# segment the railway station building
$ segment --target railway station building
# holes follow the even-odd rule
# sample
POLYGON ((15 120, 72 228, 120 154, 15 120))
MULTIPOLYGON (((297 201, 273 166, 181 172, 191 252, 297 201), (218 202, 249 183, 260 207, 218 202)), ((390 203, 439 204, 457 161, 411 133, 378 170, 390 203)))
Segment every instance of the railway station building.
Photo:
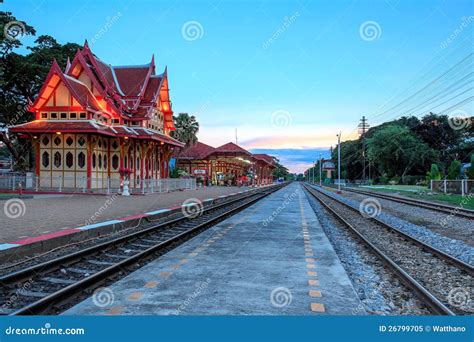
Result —
POLYGON ((108 182, 120 183, 125 174, 130 180, 130 188, 141 187, 142 181, 167 178, 169 174, 169 160, 175 150, 180 148, 184 145, 170 136, 170 132, 174 130, 172 105, 169 94, 167 69, 157 74, 154 58, 148 64, 129 66, 111 66, 94 55, 86 42, 82 50, 78 50, 72 62, 68 62, 64 71, 55 60, 36 99, 29 107, 29 111, 34 113, 35 120, 9 128, 9 132, 19 134, 21 138, 30 139, 35 150, 36 160, 35 170, 37 181, 42 188, 52 187, 99 189, 105 188, 108 182))
POLYGON ((216 148, 200 142, 198 142, 187 149, 176 153, 177 167, 184 170, 204 184, 227 185, 260 185, 271 184, 273 181, 272 173, 275 166, 274 158, 266 154, 253 154, 234 143, 230 142, 216 148))

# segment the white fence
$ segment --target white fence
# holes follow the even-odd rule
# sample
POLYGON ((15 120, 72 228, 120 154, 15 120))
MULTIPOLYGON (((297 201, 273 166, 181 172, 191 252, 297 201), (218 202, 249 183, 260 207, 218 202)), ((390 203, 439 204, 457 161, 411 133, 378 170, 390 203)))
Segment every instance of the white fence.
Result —
MULTIPOLYGON (((0 175, 0 189, 15 191, 24 190, 39 192, 38 191, 86 193, 90 192, 99 193, 119 193, 122 191, 123 183, 120 179, 104 177, 103 178, 69 177, 64 177, 60 176, 54 177, 40 177, 36 176, 32 173, 5 173, 0 175)), ((182 190, 193 190, 197 188, 196 183, 196 179, 190 178, 188 179, 149 179, 130 181, 129 189, 130 193, 143 193, 141 194, 166 192, 182 190)))
POLYGON ((469 180, 465 179, 461 180, 448 180, 431 180, 430 185, 430 190, 433 192, 441 192, 446 194, 449 193, 456 194, 460 194, 463 196, 474 192, 474 180, 469 180))

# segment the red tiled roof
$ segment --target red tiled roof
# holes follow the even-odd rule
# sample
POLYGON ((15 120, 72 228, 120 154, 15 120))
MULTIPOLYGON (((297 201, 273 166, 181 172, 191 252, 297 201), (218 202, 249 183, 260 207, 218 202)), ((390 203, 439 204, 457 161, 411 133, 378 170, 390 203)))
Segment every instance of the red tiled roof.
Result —
MULTIPOLYGON (((149 64, 137 66, 112 66, 102 61, 93 54, 86 41, 83 50, 78 50, 72 64, 70 62, 63 73, 56 61, 54 61, 38 97, 30 107, 31 112, 36 112, 44 108, 57 85, 62 81, 83 109, 93 113, 100 112, 105 116, 115 119, 120 117, 126 120, 135 121, 146 120, 152 110, 157 109, 163 111, 164 127, 168 132, 174 130, 173 116, 168 91, 167 68, 161 75, 155 75, 155 69, 154 56, 149 64), (86 84, 79 80, 82 71, 88 76, 92 83, 86 84), (159 95, 161 101, 156 101, 159 95), (93 86, 94 92, 90 91, 93 86)), ((112 131, 116 128, 120 131, 118 136, 151 136, 152 140, 166 141, 167 143, 182 147, 183 144, 167 135, 153 131, 142 131, 143 134, 130 133, 127 129, 109 127, 112 131)), ((80 124, 76 124, 68 120, 66 124, 51 123, 51 130, 74 130, 77 125, 77 131, 84 130, 95 131, 94 123, 85 124, 86 120, 82 120, 80 124)), ((29 125, 19 125, 11 128, 11 132, 25 132, 28 126, 33 130, 40 131, 42 123, 33 123, 29 125)))
POLYGON ((142 102, 149 103, 155 101, 155 96, 157 95, 162 80, 162 76, 157 76, 155 75, 151 77, 147 85, 147 87, 143 96, 142 102))
POLYGON ((8 128, 11 133, 30 133, 67 132, 90 133, 99 133, 107 135, 115 135, 115 133, 110 126, 98 124, 94 121, 88 120, 36 120, 8 128))
POLYGON ((178 159, 203 159, 213 152, 214 152, 215 148, 206 144, 202 143, 198 141, 197 143, 190 147, 177 154, 176 157, 178 159))
POLYGON ((230 142, 228 143, 223 145, 216 148, 215 151, 217 153, 239 153, 251 156, 252 154, 246 150, 239 146, 234 143, 230 142))
POLYGON ((261 160, 271 165, 275 164, 274 163, 273 157, 269 155, 265 154, 253 154, 253 157, 258 160, 261 160))
POLYGON ((99 112, 101 109, 96 99, 92 93, 87 86, 83 83, 69 76, 65 75, 64 79, 66 84, 72 92, 77 100, 82 104, 87 104, 85 105, 99 112))
POLYGON ((9 128, 12 133, 51 133, 60 132, 65 133, 69 132, 82 133, 97 133, 112 136, 121 137, 125 136, 142 139, 148 139, 162 142, 171 145, 183 148, 184 144, 166 135, 159 132, 141 127, 111 126, 99 124, 93 120, 36 120, 9 128))
POLYGON ((143 87, 144 87, 149 70, 149 66, 142 66, 138 67, 113 67, 118 81, 121 89, 124 92, 125 96, 138 96, 141 92, 143 87))

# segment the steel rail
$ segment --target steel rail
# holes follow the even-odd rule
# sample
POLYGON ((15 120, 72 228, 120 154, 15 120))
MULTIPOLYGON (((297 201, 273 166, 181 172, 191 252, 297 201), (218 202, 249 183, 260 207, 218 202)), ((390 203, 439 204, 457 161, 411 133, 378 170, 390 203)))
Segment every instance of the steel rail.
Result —
POLYGON ((392 201, 415 206, 431 210, 444 212, 452 215, 472 219, 474 219, 474 211, 460 207, 456 207, 440 203, 419 200, 397 196, 385 194, 378 193, 373 191, 366 191, 358 189, 346 187, 344 190, 350 192, 376 197, 392 201))
MULTIPOLYGON (((352 225, 316 194, 321 194, 349 208, 356 210, 355 208, 333 197, 305 184, 304 186, 308 193, 318 200, 319 203, 348 228, 371 250, 378 256, 380 260, 390 268, 408 288, 412 289, 424 303, 430 307, 435 313, 443 315, 454 315, 456 314, 432 294, 422 285, 399 266, 394 261, 371 242, 352 225)), ((419 245, 421 243, 428 251, 436 250, 435 248, 425 244, 420 241, 405 234, 394 228, 394 232, 399 233, 404 237, 419 245)), ((467 266, 470 274, 472 275, 473 267, 455 258, 454 259, 467 266)), ((447 256, 451 260, 453 257, 446 254, 443 252, 439 251, 440 252, 439 256, 447 256)), ((388 228, 392 229, 392 227, 386 224, 381 221, 375 220, 377 223, 381 223, 388 228)), ((458 265, 456 261, 454 263, 457 267, 458 265)))
MULTIPOLYGON (((71 299, 114 276, 126 268, 134 265, 139 261, 184 239, 189 236, 215 224, 235 213, 242 210, 263 198, 287 185, 282 184, 264 189, 260 192, 253 192, 244 196, 204 209, 203 214, 227 207, 236 203, 240 204, 217 215, 213 215, 208 219, 179 234, 158 243, 144 250, 80 280, 70 285, 64 287, 9 314, 12 315, 27 315, 44 313, 56 304, 66 302, 71 299), (251 200, 239 203, 247 198, 251 200)), ((68 266, 76 262, 84 261, 86 257, 94 256, 100 253, 134 240, 141 236, 145 236, 155 231, 184 222, 190 222, 194 220, 184 217, 180 217, 146 229, 138 231, 92 247, 73 253, 0 277, 0 285, 12 284, 30 278, 45 276, 61 267, 68 266)))

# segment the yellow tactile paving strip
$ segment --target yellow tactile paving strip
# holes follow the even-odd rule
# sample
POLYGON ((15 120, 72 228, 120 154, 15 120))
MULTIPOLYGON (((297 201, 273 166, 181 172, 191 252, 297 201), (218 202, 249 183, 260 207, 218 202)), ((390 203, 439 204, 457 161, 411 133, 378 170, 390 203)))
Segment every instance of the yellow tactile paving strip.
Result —
MULTIPOLYGON (((253 213, 261 207, 259 205, 251 210, 239 220, 234 223, 225 229, 217 233, 214 233, 211 237, 204 241, 197 247, 191 252, 181 257, 178 263, 170 265, 170 271, 164 271, 159 273, 160 280, 165 280, 172 276, 173 271, 178 271, 183 265, 187 263, 193 258, 197 256, 204 251, 214 243, 223 237, 231 230, 237 226, 241 223, 247 220, 250 215, 255 214, 253 213)), ((114 306, 107 310, 106 314, 111 315, 120 315, 126 308, 122 306, 114 306)), ((144 294, 143 292, 133 292, 126 298, 130 302, 135 302, 140 300, 144 294)), ((144 283, 143 287, 148 289, 155 288, 160 285, 160 281, 151 280, 144 283)))
POLYGON ((301 218, 301 224, 303 236, 305 256, 308 280, 309 291, 308 294, 311 300, 310 308, 312 312, 319 313, 325 313, 325 309, 324 304, 315 301, 315 298, 321 298, 322 296, 321 290, 317 288, 320 284, 317 278, 317 272, 314 270, 317 269, 317 260, 313 258, 313 251, 311 241, 311 237, 306 220, 304 208, 302 195, 299 193, 299 198, 301 218))

